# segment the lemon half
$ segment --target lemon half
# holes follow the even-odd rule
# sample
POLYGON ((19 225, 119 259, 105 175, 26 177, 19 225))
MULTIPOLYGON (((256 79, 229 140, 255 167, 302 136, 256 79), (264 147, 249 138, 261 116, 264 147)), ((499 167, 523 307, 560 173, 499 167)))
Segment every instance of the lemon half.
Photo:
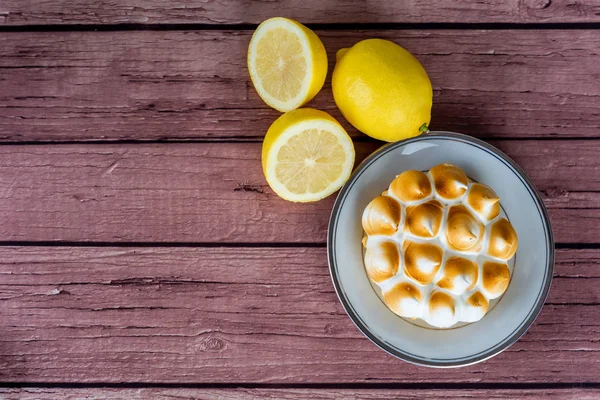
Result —
POLYGON ((260 97, 270 106, 280 111, 285 112, 298 108, 312 99, 320 90, 324 83, 327 72, 327 55, 323 44, 314 32, 297 22, 286 18, 277 17, 266 20, 259 25, 251 39, 248 52, 248 70, 254 86, 260 97))
POLYGON ((265 137, 262 149, 262 159, 263 171, 268 183, 275 193, 284 199, 296 202, 309 202, 323 199, 338 190, 347 180, 352 172, 355 156, 352 140, 341 125, 327 113, 312 108, 303 108, 285 113, 272 124, 265 137))

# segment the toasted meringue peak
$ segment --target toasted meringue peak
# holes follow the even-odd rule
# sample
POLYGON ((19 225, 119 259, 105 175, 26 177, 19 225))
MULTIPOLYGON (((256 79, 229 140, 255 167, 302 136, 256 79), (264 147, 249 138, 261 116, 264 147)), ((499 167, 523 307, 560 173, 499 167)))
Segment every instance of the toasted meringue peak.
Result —
POLYGON ((454 324, 455 314, 455 300, 449 295, 443 292, 435 292, 430 296, 429 303, 429 318, 432 325, 443 328, 452 326, 454 324))
POLYGON ((422 295, 421 291, 414 285, 407 282, 403 282, 396 285, 388 291, 384 293, 384 301, 391 310, 397 314, 404 317, 413 318, 420 317, 422 313, 421 309, 422 295))
POLYGON ((479 320, 488 312, 489 303, 487 299, 484 295, 479 292, 475 292, 465 301, 463 309, 463 320, 466 322, 474 322, 479 320))
POLYGON ((439 202, 434 200, 415 206, 411 206, 407 207, 406 215, 405 230, 406 230, 414 235, 426 238, 431 238, 437 236, 441 225, 443 215, 442 204, 439 202))
POLYGON ((392 235, 397 232, 401 219, 401 207, 399 203, 391 197, 385 196, 379 196, 370 202, 363 212, 362 221, 363 228, 367 235, 392 235))
POLYGON ((453 164, 445 163, 446 164, 441 164, 434 167, 429 171, 434 183, 435 189, 439 196, 445 199, 450 200, 456 199, 462 196, 466 191, 468 187, 468 179, 463 170, 453 164))
POLYGON ((426 174, 422 172, 414 170, 409 170, 402 173, 395 178, 390 185, 389 190, 391 193, 403 202, 410 202, 423 199, 430 195, 432 191, 431 184, 426 174))
POLYGON ((400 261, 400 257, 397 245, 393 242, 388 241, 384 241, 368 247, 365 254, 365 265, 367 273, 372 280, 378 283, 390 278, 396 274, 399 268, 400 261))
POLYGON ((445 263, 442 272, 442 278, 437 283, 438 286, 448 290, 454 294, 460 294, 472 290, 478 282, 478 267, 476 263, 463 257, 450 257, 445 263))
POLYGON ((467 197, 467 201, 470 207, 483 219, 487 221, 494 219, 500 214, 500 199, 492 189, 485 185, 477 183, 472 183, 467 197))
POLYGON ((503 260, 508 260, 516 253, 518 246, 518 237, 513 227, 508 220, 502 218, 495 222, 491 227, 488 248, 488 254, 493 257, 499 258, 503 260))
POLYGON ((488 298, 496 298, 503 294, 506 290, 510 281, 510 272, 507 264, 489 261, 483 263, 482 274, 483 289, 488 293, 488 298))
POLYGON ((484 225, 477 220, 463 205, 451 207, 448 214, 446 229, 446 239, 450 248, 459 251, 474 251, 479 250, 484 233, 484 225))
POLYGON ((437 273, 441 264, 443 255, 443 251, 439 246, 432 244, 415 242, 406 240, 403 246, 404 261, 406 274, 416 281, 422 284, 430 284, 437 273))

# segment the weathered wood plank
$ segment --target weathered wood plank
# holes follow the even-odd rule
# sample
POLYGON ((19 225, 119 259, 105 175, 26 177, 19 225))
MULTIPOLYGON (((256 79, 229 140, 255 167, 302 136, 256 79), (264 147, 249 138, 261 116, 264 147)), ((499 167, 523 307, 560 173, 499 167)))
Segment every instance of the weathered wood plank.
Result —
MULTIPOLYGON (((212 143, 184 144, 93 144, 0 146, 0 241, 180 242, 222 242, 267 243, 279 242, 324 243, 333 197, 313 204, 293 204, 278 198, 266 184, 261 168, 259 143, 212 143)), ((599 243, 600 173, 600 140, 547 140, 501 140, 492 142, 523 166, 544 195, 548 205, 557 243, 599 243)), ((377 147, 377 143, 355 143, 359 160, 377 147)))
MULTIPOLYGON (((0 141, 133 139, 260 138, 279 113, 267 107, 252 88, 246 69, 246 53, 251 31, 141 31, 135 32, 4 32, 0 41, 0 141)), ((600 86, 588 84, 600 78, 600 37, 595 30, 415 30, 411 31, 319 31, 328 51, 332 67, 335 51, 369 37, 380 37, 393 40, 409 49, 421 60, 431 76, 435 92, 432 128, 452 130, 487 138, 536 137, 598 137, 600 86)), ((326 83, 325 88, 310 105, 330 112, 344 123, 352 135, 360 134, 343 120, 333 101, 330 84, 326 83)))
POLYGON ((50 388, 16 388, 14 389, 0 389, 0 395, 7 400, 48 400, 52 399, 79 400, 105 399, 118 400, 143 400, 157 398, 168 400, 180 400, 184 399, 229 400, 239 399, 243 400, 258 399, 291 400, 304 400, 308 399, 321 400, 348 400, 363 399, 367 400, 390 399, 473 399, 495 399, 518 400, 522 399, 535 400, 557 399, 588 400, 597 399, 600 395, 600 390, 591 388, 551 389, 424 389, 399 389, 395 390, 385 389, 248 389, 244 388, 228 389, 164 389, 160 388, 130 389, 92 388, 72 389, 50 388))
POLYGON ((438 370, 415 367, 385 354, 361 335, 341 308, 329 278, 324 248, 93 248, 1 247, 0 252, 0 378, 3 382, 154 382, 181 383, 350 383, 485 382, 592 383, 600 380, 599 308, 600 250, 558 250, 556 276, 548 302, 535 325, 519 342, 500 355, 482 364, 454 370, 438 370))
POLYGON ((384 3, 349 2, 340 0, 324 2, 316 0, 299 1, 289 0, 279 2, 275 5, 267 1, 236 0, 212 1, 193 3, 183 0, 164 2, 156 0, 130 0, 121 2, 82 0, 61 1, 5 0, 0 6, 0 25, 57 24, 122 24, 126 23, 147 24, 191 23, 220 24, 258 23, 267 18, 281 15, 300 20, 305 23, 417 23, 421 22, 462 23, 478 23, 501 22, 516 23, 539 22, 599 22, 600 4, 597 0, 587 1, 580 0, 562 1, 511 0, 507 1, 492 0, 475 2, 466 0, 447 2, 438 0, 390 2, 384 3))
MULTIPOLYGON (((196 283, 200 284, 265 285, 265 276, 272 275, 267 282, 271 285, 305 285, 318 287, 320 292, 333 292, 328 276, 325 248, 266 248, 208 248, 204 249, 172 248, 112 248, 104 251, 100 248, 40 247, 0 247, 2 257, 0 274, 5 291, 14 286, 18 290, 29 285, 60 286, 95 284, 104 285, 148 285, 196 283), (231 263, 227 261, 229 252, 242 254, 253 267, 243 269, 228 275, 239 263, 237 255, 231 263), (142 265, 143 276, 139 271, 123 269, 125 264, 142 265), (280 262, 285 262, 287 272, 283 275, 275 273, 280 262), (32 271, 32 264, 43 264, 43 271, 32 271), (292 260, 295 254, 308 260, 292 260), (84 257, 91 265, 82 263, 80 256, 84 257), (203 261, 201 255, 205 254, 209 258, 203 261), (219 278, 220 271, 226 272, 219 278)), ((600 281, 600 251, 588 250, 559 249, 553 285, 547 303, 556 306, 569 304, 574 302, 591 305, 600 301, 600 292, 594 288, 600 281)))

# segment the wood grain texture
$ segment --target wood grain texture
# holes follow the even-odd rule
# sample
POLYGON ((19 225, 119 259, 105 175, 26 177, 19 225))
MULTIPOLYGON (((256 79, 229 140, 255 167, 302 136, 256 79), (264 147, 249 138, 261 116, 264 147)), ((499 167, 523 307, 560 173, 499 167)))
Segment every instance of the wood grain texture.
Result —
POLYGON ((256 23, 273 16, 285 16, 297 19, 305 23, 401 23, 435 22, 450 23, 456 22, 467 23, 507 22, 512 23, 543 22, 600 22, 600 3, 596 0, 553 0, 496 0, 476 1, 460 0, 452 1, 430 0, 420 1, 416 0, 392 2, 353 2, 341 0, 323 2, 318 0, 287 0, 274 3, 267 1, 232 0, 192 2, 177 0, 167 2, 156 0, 129 0, 116 2, 108 0, 95 1, 91 0, 4 0, 0 5, 0 25, 57 24, 149 24, 184 23, 223 24, 256 23))
POLYGON ((489 399, 518 400, 522 399, 533 400, 559 399, 566 400, 586 400, 599 399, 600 389, 574 388, 570 389, 495 389, 455 390, 445 389, 429 390, 401 389, 395 390, 381 389, 246 389, 242 388, 232 389, 118 389, 102 388, 76 389, 42 388, 0 389, 0 396, 6 400, 48 400, 52 399, 77 400, 94 400, 98 399, 115 400, 145 400, 158 398, 168 400, 235 400, 269 399, 274 400, 347 400, 432 399, 489 399))
POLYGON ((439 370, 413 366, 389 356, 363 337, 343 311, 330 280, 324 248, 135 248, 1 247, 0 252, 0 380, 4 382, 134 382, 272 384, 291 383, 507 383, 596 383, 600 381, 599 307, 600 250, 558 250, 556 274, 547 303, 536 323, 521 340, 503 353, 484 363, 466 368, 439 370))
MULTIPOLYGON (((254 90, 246 69, 246 53, 251 31, 129 31, 117 32, 5 32, 0 41, 0 141, 56 141, 77 140, 262 138, 268 127, 281 114, 265 106, 254 90)), ((600 79, 600 35, 594 30, 438 30, 376 31, 318 31, 329 53, 331 75, 336 51, 369 37, 378 37, 394 40, 415 54, 429 72, 434 88, 433 129, 452 130, 487 138, 598 137, 600 85, 589 84, 600 79)), ((344 120, 334 103, 329 78, 324 88, 309 105, 330 112, 339 119, 353 136, 361 135, 344 120)))
MULTIPOLYGON (((261 143, 219 143, 144 144, 114 144, 32 145, 0 146, 0 241, 148 242, 241 243, 324 243, 334 195, 321 202, 306 204, 289 203, 277 197, 266 184, 260 161, 261 143)), ((498 140, 490 142, 505 152, 522 166, 540 190, 548 206, 557 243, 599 243, 598 231, 600 180, 600 141, 590 140, 517 140, 498 140)), ((376 148, 378 143, 356 143, 357 159, 362 159, 376 148)))

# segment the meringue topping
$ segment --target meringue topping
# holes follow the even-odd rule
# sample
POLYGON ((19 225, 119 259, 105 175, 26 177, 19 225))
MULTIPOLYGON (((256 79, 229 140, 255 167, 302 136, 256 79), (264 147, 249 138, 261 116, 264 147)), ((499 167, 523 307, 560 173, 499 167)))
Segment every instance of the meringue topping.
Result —
POLYGON ((489 302, 485 296, 479 292, 476 292, 466 299, 463 311, 463 320, 466 322, 474 322, 479 320, 488 312, 489 302))
POLYGON ((387 196, 379 196, 370 202, 368 206, 365 209, 362 218, 362 225, 364 230, 367 235, 392 235, 397 232, 401 218, 401 206, 397 201, 387 196))
POLYGON ((397 245, 393 242, 389 241, 384 241, 367 247, 364 260, 367 273, 372 280, 378 283, 390 278, 395 275, 398 271, 400 263, 400 257, 397 245))
POLYGON ((452 326, 454 324, 455 310, 455 300, 449 295, 443 292, 435 292, 430 296, 429 303, 429 321, 435 326, 444 328, 452 326))
POLYGON ((426 238, 431 238, 437 236, 442 222, 443 215, 442 204, 435 200, 415 206, 411 206, 407 207, 405 229, 414 235, 426 238))
POLYGON ((488 254, 493 257, 499 258, 503 260, 508 260, 515 254, 518 246, 518 240, 517 235, 513 227, 507 219, 503 218, 493 223, 490 231, 490 235, 488 247, 488 254))
POLYGON ((414 285, 407 282, 403 282, 396 285, 383 294, 385 303, 392 311, 401 316, 409 318, 413 318, 420 317, 422 313, 421 309, 422 299, 422 292, 414 285))
POLYGON ((406 171, 397 176, 382 194, 369 203, 362 215, 364 256, 365 269, 371 281, 381 289, 382 300, 391 311, 402 317, 422 320, 433 327, 446 328, 461 322, 471 323, 480 320, 492 308, 508 288, 512 271, 512 259, 518 247, 517 235, 502 209, 498 195, 486 185, 470 180, 459 167, 451 164, 441 164, 426 172, 406 171))
POLYGON ((402 173, 395 178, 390 185, 389 192, 401 201, 405 202, 409 202, 421 200, 427 197, 431 194, 432 190, 430 181, 426 174, 422 172, 413 170, 409 170, 402 173))
POLYGON ((452 164, 446 163, 445 164, 441 164, 434 167, 429 172, 433 180, 435 189, 438 195, 444 199, 451 200, 461 197, 466 191, 468 187, 468 179, 463 170, 452 164))
POLYGON ((477 251, 481 243, 485 230, 484 225, 475 218, 466 207, 461 205, 451 207, 448 214, 446 230, 446 239, 450 248, 459 251, 477 251))
POLYGON ((477 183, 472 183, 467 197, 467 201, 469 205, 483 220, 488 221, 497 217, 500 212, 500 199, 492 189, 487 186, 477 183))
POLYGON ((443 250, 438 246, 426 243, 419 243, 406 240, 403 247, 404 263, 407 275, 411 277, 416 281, 422 284, 429 284, 437 273, 441 265, 443 254, 443 250))
POLYGON ((468 259, 461 257, 450 257, 445 263, 442 273, 442 278, 436 283, 439 287, 447 290, 457 295, 473 289, 478 281, 478 267, 476 263, 468 259))
POLYGON ((493 298, 499 297, 501 295, 506 291, 510 281, 510 272, 507 264, 489 261, 483 263, 482 274, 483 289, 488 293, 488 297, 493 298))

